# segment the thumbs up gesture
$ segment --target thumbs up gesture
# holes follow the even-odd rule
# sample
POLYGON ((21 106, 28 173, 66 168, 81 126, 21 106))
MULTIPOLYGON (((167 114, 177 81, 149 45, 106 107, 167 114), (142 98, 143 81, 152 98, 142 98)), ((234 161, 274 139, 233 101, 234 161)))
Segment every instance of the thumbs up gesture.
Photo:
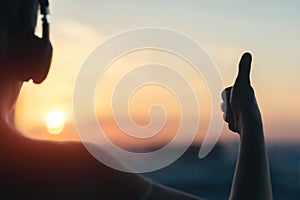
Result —
POLYGON ((246 53, 242 55, 239 65, 238 75, 233 86, 225 89, 222 93, 223 102, 221 107, 224 113, 224 119, 228 124, 230 130, 239 133, 240 137, 240 144, 239 151, 235 173, 231 190, 230 199, 259 199, 272 200, 272 192, 269 169, 268 162, 264 140, 263 126, 259 109, 255 97, 253 88, 251 87, 250 74, 252 57, 250 53, 246 53))
POLYGON ((239 65, 238 75, 233 86, 225 89, 222 93, 222 98, 224 102, 222 103, 221 107, 224 114, 223 118, 228 124, 229 129, 233 131, 241 134, 242 128, 245 123, 251 126, 251 122, 255 122, 255 118, 259 117, 260 120, 260 114, 258 106, 256 102, 256 98, 255 97, 253 88, 251 87, 250 76, 251 65, 252 57, 250 53, 244 53, 241 58, 239 65))

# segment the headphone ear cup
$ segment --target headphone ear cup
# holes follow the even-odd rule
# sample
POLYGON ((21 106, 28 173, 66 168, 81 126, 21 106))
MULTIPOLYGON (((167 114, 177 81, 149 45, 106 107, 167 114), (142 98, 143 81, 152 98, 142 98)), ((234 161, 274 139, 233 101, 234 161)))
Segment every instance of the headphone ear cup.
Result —
POLYGON ((33 82, 38 84, 45 80, 48 74, 50 67, 52 59, 52 55, 53 49, 50 40, 46 39, 42 39, 34 35, 33 36, 33 37, 27 41, 24 41, 24 44, 20 44, 22 45, 20 52, 18 68, 17 77, 18 79, 23 81, 27 81, 31 79, 33 80, 33 82))
POLYGON ((42 39, 36 36, 34 37, 35 42, 34 46, 38 46, 35 48, 38 49, 38 52, 36 52, 35 57, 36 60, 34 62, 34 60, 31 62, 35 63, 35 67, 34 64, 32 66, 35 68, 31 70, 33 73, 33 77, 32 75, 33 82, 38 84, 45 80, 47 76, 51 65, 52 59, 53 49, 50 40, 46 39, 42 39))

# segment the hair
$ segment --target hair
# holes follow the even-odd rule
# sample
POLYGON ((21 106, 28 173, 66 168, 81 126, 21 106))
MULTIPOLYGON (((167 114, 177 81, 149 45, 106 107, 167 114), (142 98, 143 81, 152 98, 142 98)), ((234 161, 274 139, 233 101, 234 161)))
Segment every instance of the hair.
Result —
POLYGON ((34 34, 35 28, 37 21, 37 17, 39 4, 38 0, 0 0, 0 58, 2 61, 0 64, 0 69, 4 68, 3 63, 7 56, 8 50, 15 40, 22 37, 30 34, 34 34))
POLYGON ((35 28, 37 20, 37 16, 38 8, 39 3, 38 0, 1 0, 0 3, 0 22, 1 32, 6 30, 7 31, 11 34, 16 34, 25 32, 29 32, 34 33, 35 28))

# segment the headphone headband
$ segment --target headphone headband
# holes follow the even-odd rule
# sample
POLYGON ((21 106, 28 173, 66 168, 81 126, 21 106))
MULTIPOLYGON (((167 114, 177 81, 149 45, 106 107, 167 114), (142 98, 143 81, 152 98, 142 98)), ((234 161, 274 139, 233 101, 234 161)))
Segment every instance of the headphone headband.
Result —
POLYGON ((45 40, 49 40, 49 25, 47 20, 47 16, 49 13, 49 1, 47 0, 39 0, 40 6, 40 11, 43 16, 42 20, 43 22, 43 32, 42 39, 45 40))
POLYGON ((39 1, 41 8, 41 14, 45 16, 49 14, 49 1, 47 0, 39 0, 39 1))

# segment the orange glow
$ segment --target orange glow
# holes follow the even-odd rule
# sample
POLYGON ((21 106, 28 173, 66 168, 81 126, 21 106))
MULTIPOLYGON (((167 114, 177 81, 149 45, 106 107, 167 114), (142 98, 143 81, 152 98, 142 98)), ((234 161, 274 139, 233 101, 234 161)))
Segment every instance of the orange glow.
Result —
MULTIPOLYGON (((217 67, 224 82, 225 87, 233 85, 236 74, 238 61, 242 52, 249 51, 253 53, 253 62, 251 76, 252 82, 264 121, 265 136, 268 141, 299 141, 300 98, 299 69, 298 48, 296 35, 299 31, 299 26, 292 26, 291 20, 281 20, 280 24, 288 29, 277 30, 278 25, 276 20, 261 22, 270 24, 266 26, 259 26, 256 17, 247 16, 254 23, 249 23, 249 30, 237 25, 227 29, 222 26, 206 26, 210 24, 233 24, 233 20, 238 25, 241 18, 221 17, 218 21, 214 21, 217 16, 211 14, 210 10, 199 12, 191 8, 200 6, 196 5, 187 10, 186 16, 192 15, 193 21, 176 16, 165 18, 158 15, 152 16, 153 21, 149 24, 165 27, 166 24, 170 24, 169 28, 180 31, 192 38, 205 48, 217 67), (190 23, 172 23, 181 20, 187 21, 190 23), (270 30, 281 35, 268 34, 270 30), (173 21, 163 21, 170 19, 173 21), (202 19, 206 20, 204 24, 202 19)), ((62 141, 67 140, 79 140, 72 117, 73 112, 72 101, 73 89, 79 69, 91 52, 101 43, 115 34, 127 30, 131 27, 139 27, 150 19, 131 15, 126 11, 127 18, 116 17, 109 18, 109 23, 95 20, 107 19, 105 10, 96 13, 100 16, 89 15, 81 12, 81 8, 79 3, 72 5, 77 12, 76 16, 69 16, 61 9, 64 5, 60 0, 52 2, 53 12, 51 19, 51 38, 54 48, 53 62, 48 77, 40 86, 25 82, 16 107, 16 116, 15 121, 16 127, 28 137, 37 139, 62 141), (65 116, 63 130, 55 130, 58 134, 50 134, 45 124, 45 117, 54 108, 60 108, 65 116), (124 24, 118 29, 112 29, 111 24, 124 24)), ((95 95, 95 110, 99 123, 103 126, 111 140, 121 146, 127 143, 138 142, 146 146, 146 141, 130 138, 120 131, 114 122, 111 114, 110 97, 116 82, 129 70, 146 63, 158 63, 168 65, 173 67, 189 79, 198 98, 200 110, 200 126, 197 141, 201 142, 209 123, 211 105, 209 93, 205 84, 205 77, 195 77, 196 73, 186 70, 190 66, 184 60, 168 53, 147 51, 138 51, 120 58, 112 64, 107 74, 99 83, 106 86, 102 88, 97 88, 95 95)), ((158 135, 150 139, 154 142, 167 143, 174 135, 180 119, 180 112, 177 100, 167 91, 157 87, 145 87, 134 95, 129 102, 129 111, 134 122, 141 126, 147 125, 150 120, 148 112, 153 104, 161 104, 166 108, 167 117, 165 126, 158 135), (155 95, 157 91, 160 95, 155 95)), ((221 135, 226 139, 231 137, 225 126, 226 134, 221 135)), ((92 9, 99 3, 84 4, 92 9)), ((86 118, 87 125, 90 119, 86 118)), ((271 17, 264 20, 273 19, 271 17)))

